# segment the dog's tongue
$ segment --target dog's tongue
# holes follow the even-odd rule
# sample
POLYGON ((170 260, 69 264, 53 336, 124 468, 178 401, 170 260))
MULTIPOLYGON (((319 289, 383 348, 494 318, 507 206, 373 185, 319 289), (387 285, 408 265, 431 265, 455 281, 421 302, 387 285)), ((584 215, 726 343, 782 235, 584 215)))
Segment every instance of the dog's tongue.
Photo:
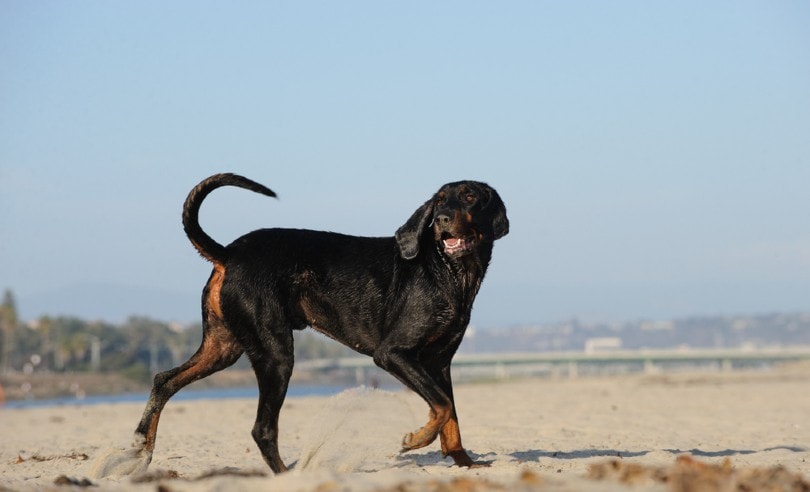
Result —
POLYGON ((449 238, 444 240, 445 252, 449 253, 453 253, 459 250, 463 250, 465 247, 465 240, 462 238, 449 238))

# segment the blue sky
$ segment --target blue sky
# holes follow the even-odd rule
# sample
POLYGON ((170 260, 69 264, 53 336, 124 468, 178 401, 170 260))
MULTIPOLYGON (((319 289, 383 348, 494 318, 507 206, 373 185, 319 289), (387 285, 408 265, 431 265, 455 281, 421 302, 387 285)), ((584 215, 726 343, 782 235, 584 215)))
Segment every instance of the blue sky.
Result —
POLYGON ((513 232, 496 244, 493 263, 473 313, 474 326, 492 327, 566 319, 615 320, 810 310, 810 4, 803 2, 204 2, 52 2, 4 1, 0 7, 0 288, 13 288, 24 318, 47 313, 119 320, 133 313, 191 322, 198 317, 199 292, 210 271, 183 236, 179 213, 186 194, 199 180, 215 172, 234 171, 266 184, 280 195, 277 201, 239 190, 220 190, 209 198, 202 210, 203 227, 224 244, 254 228, 284 226, 330 230, 361 235, 390 235, 440 184, 460 179, 482 179, 497 188, 507 204, 513 232))

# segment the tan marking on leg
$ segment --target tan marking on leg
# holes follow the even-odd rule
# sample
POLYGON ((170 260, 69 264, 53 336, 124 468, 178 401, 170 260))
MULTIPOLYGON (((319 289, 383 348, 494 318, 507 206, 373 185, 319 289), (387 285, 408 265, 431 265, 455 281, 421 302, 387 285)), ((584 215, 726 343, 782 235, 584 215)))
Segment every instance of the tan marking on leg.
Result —
MULTIPOLYGON (((160 383, 162 388, 169 387, 172 394, 191 383, 205 377, 234 363, 243 351, 242 347, 230 331, 219 320, 213 319, 209 311, 208 317, 209 321, 202 342, 196 353, 185 363, 179 367, 180 371, 160 383)), ((155 404, 155 388, 147 404, 139 429, 145 429, 144 442, 144 449, 150 453, 154 450, 158 425, 162 409, 167 400, 155 404)))
POLYGON ((221 290, 225 277, 225 267, 220 264, 215 264, 213 272, 208 284, 208 296, 206 300, 207 307, 214 316, 219 319, 223 319, 223 315, 221 303, 221 290))
POLYGON ((456 417, 454 414, 442 428, 440 434, 442 451, 444 456, 447 456, 451 452, 463 449, 458 422, 456 417))
POLYGON ((429 420, 424 426, 414 433, 407 434, 403 439, 403 450, 411 450, 424 447, 432 443, 438 435, 441 429, 451 417, 452 411, 452 404, 445 406, 439 406, 434 409, 432 407, 429 416, 429 420))
POLYGON ((443 456, 452 458, 457 466, 472 467, 477 466, 463 448, 457 417, 454 411, 450 418, 440 431, 441 444, 443 456))
POLYGON ((152 416, 149 427, 146 434, 145 439, 144 449, 150 453, 154 451, 157 429, 160 417, 161 412, 157 410, 152 416))

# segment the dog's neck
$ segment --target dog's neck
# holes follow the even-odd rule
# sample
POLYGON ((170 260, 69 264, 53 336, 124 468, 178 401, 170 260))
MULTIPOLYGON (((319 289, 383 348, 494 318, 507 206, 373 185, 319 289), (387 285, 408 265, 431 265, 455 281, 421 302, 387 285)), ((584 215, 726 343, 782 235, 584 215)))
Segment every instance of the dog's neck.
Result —
POLYGON ((470 253, 457 258, 452 258, 445 254, 437 242, 435 248, 441 263, 462 290, 473 289, 472 297, 474 298, 479 289, 488 265, 488 261, 480 258, 480 253, 470 253))

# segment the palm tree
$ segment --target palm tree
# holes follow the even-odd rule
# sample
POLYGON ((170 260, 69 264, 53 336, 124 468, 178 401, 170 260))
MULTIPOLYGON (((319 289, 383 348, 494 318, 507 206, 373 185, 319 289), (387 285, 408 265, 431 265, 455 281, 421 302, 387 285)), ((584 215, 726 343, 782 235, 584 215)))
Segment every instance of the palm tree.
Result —
POLYGON ((0 374, 8 373, 11 368, 11 357, 13 353, 14 337, 18 321, 17 315, 16 304, 13 293, 10 289, 6 289, 3 296, 2 304, 0 304, 0 330, 2 330, 2 348, 0 351, 0 374))

